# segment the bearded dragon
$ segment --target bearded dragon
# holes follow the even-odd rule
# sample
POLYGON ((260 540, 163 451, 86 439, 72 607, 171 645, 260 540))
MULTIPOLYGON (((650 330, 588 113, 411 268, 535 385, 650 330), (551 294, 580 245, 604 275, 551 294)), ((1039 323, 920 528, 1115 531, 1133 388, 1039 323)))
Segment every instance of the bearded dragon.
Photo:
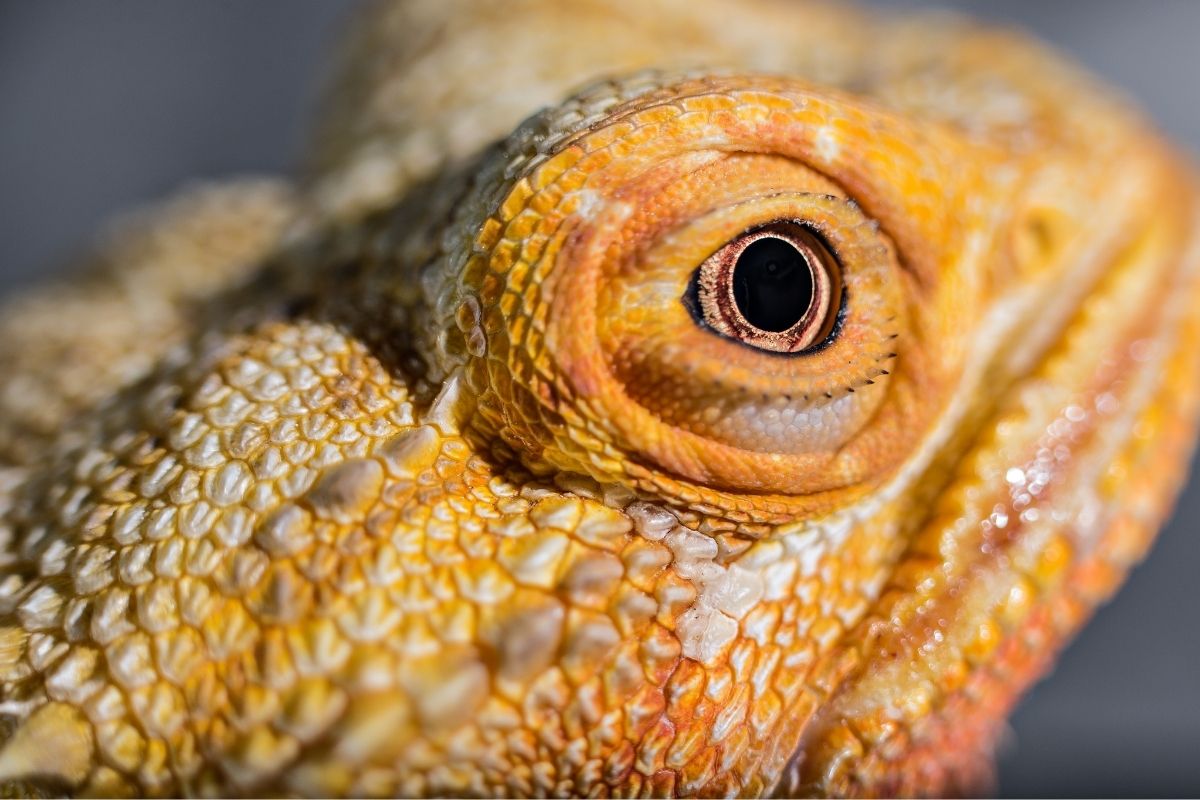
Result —
POLYGON ((0 714, 0 775, 9 794, 588 795, 946 794, 987 788, 996 738, 1013 703, 1145 552, 1179 488, 1196 429, 1200 335, 1196 181, 1190 164, 1123 100, 1031 39, 944 16, 878 17, 850 9, 778 1, 418 0, 374 7, 352 28, 303 174, 291 180, 244 180, 195 190, 124 223, 72 279, 11 299, 0 318, 0 714))

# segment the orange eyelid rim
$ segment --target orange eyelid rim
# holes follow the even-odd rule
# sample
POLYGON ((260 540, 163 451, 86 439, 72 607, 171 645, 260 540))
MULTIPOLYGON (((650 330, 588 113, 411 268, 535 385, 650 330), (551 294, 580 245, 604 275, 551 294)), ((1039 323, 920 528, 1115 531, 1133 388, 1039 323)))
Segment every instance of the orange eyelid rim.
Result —
MULTIPOLYGON (((836 464, 837 450, 785 453, 750 450, 735 443, 715 440, 685 427, 665 425, 657 409, 633 400, 626 385, 614 372, 596 334, 599 322, 598 287, 623 270, 621 262, 613 257, 612 242, 627 233, 636 211, 620 201, 600 203, 586 220, 573 219, 555 255, 554 302, 547 319, 547 341, 554 351, 556 366, 566 380, 571 396, 590 410, 585 430, 566 428, 573 441, 559 441, 562 450, 579 446, 579 435, 596 431, 643 463, 654 464, 676 476, 740 491, 758 491, 775 487, 797 495, 816 489, 826 492, 858 483, 859 462, 854 460, 846 467, 836 464)), ((740 215, 756 210, 767 220, 790 218, 800 202, 816 224, 841 226, 829 232, 829 238, 852 237, 844 245, 853 263, 863 265, 855 274, 867 294, 878 295, 877 303, 896 289, 885 276, 895 272, 894 258, 869 266, 881 245, 859 240, 871 228, 859 210, 840 196, 777 193, 735 206, 740 215)), ((875 324, 866 329, 851 316, 850 327, 859 332, 840 338, 834 347, 817 353, 811 367, 846 359, 856 360, 862 354, 865 336, 882 337, 875 324)), ((701 331, 684 311, 689 327, 719 348, 722 344, 738 348, 738 356, 722 365, 747 370, 752 363, 768 369, 762 359, 781 360, 769 353, 755 353, 701 331)), ((683 310, 679 300, 697 261, 676 268, 678 287, 672 301, 683 310)), ((864 392, 856 397, 859 407, 881 394, 864 392)), ((785 359, 794 369, 801 366, 795 359, 785 359)), ((727 235, 746 230, 745 225, 729 231, 727 235)))

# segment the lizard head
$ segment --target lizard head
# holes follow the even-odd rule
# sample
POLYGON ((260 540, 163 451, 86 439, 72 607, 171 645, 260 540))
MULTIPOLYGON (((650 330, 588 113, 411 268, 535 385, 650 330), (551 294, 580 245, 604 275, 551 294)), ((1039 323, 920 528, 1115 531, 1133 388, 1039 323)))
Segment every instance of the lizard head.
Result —
MULTIPOLYGON (((663 694, 607 696, 595 718, 627 726, 613 749, 590 746, 613 782, 671 780, 675 791, 934 792, 977 785, 1005 711, 1146 545, 1177 485, 1189 442, 1195 375, 1178 340, 1193 302, 1189 234, 1196 207, 1168 149, 1121 104, 1049 54, 1018 38, 954 23, 926 29, 830 16, 821 25, 862 25, 874 64, 845 30, 784 41, 807 55, 763 56, 771 72, 746 71, 743 52, 728 71, 641 72, 602 81, 536 114, 467 167, 427 257, 414 260, 423 292, 416 316, 426 374, 471 450, 495 464, 519 465, 519 484, 554 486, 582 503, 537 528, 571 530, 593 513, 628 532, 596 603, 617 623, 609 662, 632 637, 644 675, 663 675, 663 694), (862 60, 819 81, 804 57, 836 59, 841 46, 862 60), (626 581, 651 598, 640 625, 626 581), (641 559, 668 566, 653 578, 639 574, 641 559), (663 662, 644 643, 664 641, 663 662)), ((760 45, 802 27, 804 11, 763 5, 747 36, 760 45)), ((328 179, 332 197, 362 175, 353 157, 328 179)), ((689 46, 658 27, 656 58, 678 58, 689 46)), ((428 222, 393 217, 393 251, 428 222)), ((571 609, 571 558, 549 583, 571 609)), ((555 62, 571 37, 551 38, 530 60, 555 62)), ((546 646, 562 656, 576 640, 550 623, 546 646)), ((606 70, 632 51, 601 37, 606 70)), ((396 132, 365 134, 372 149, 396 132)), ((476 99, 498 84, 461 90, 476 99)), ((601 672, 569 677, 583 687, 601 672)))
POLYGON ((135 492, 88 532, 63 520, 59 546, 34 523, 67 467, 29 484, 17 520, 29 564, 60 558, 75 574, 69 591, 48 567, 12 590, 8 691, 34 708, 0 753, 0 772, 15 777, 43 774, 95 791, 122 785, 361 794, 714 793, 941 793, 980 787, 1005 713, 1150 542, 1180 481, 1197 408, 1195 190, 1177 155, 1125 106, 1035 44, 954 21, 900 25, 837 10, 767 4, 740 5, 737 35, 724 29, 719 2, 640 11, 641 28, 608 37, 611 9, 526 2, 521 11, 440 14, 425 4, 381 8, 359 31, 329 112, 302 213, 311 235, 273 254, 238 303, 292 309, 192 343, 190 364, 166 364, 149 378, 171 401, 107 423, 95 436, 135 492), (75 731, 80 756, 50 766, 36 754, 51 732, 75 731), (483 40, 525 50, 522 59, 472 60, 483 40), (90 628, 71 621, 71 602, 91 592, 90 628), (640 70, 704 58, 729 69, 640 70), (553 103, 506 134, 501 126, 541 102, 553 103), (70 669, 37 654, 62 643, 70 669), (173 468, 195 468, 196 501, 173 468), (622 75, 567 92, 602 69, 622 75), (591 24, 598 34, 582 42, 566 32, 591 24), (171 547, 190 559, 172 577, 171 547))

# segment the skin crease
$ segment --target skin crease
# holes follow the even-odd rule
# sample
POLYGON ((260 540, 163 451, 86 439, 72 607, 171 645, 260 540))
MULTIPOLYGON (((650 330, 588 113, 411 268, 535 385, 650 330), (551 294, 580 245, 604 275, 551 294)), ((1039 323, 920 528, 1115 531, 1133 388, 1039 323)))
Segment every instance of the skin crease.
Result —
POLYGON ((471 2, 380 5, 353 30, 305 174, 290 182, 229 183, 188 194, 125 224, 75 280, 10 301, 0 316, 0 545, 6 572, 0 584, 0 773, 12 794, 941 794, 987 790, 993 743, 1011 706, 1147 548, 1181 482, 1196 415, 1196 200, 1191 167, 1124 103, 1028 40, 951 20, 871 18, 849 10, 771 2, 611 3, 471 2), (848 301, 837 339, 820 351, 789 358, 753 350, 698 326, 682 299, 696 268, 740 232, 783 218, 816 227, 842 263, 848 301))

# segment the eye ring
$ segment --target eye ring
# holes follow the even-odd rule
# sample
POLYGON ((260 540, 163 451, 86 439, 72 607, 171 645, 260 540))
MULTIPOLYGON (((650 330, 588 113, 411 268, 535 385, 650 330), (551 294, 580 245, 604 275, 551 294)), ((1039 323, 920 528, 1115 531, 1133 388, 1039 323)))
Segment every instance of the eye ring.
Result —
POLYGON ((782 219, 744 232, 708 257, 693 275, 692 312, 713 331, 757 349, 784 354, 800 353, 825 344, 835 334, 842 298, 841 265, 821 237, 802 223, 782 219))

